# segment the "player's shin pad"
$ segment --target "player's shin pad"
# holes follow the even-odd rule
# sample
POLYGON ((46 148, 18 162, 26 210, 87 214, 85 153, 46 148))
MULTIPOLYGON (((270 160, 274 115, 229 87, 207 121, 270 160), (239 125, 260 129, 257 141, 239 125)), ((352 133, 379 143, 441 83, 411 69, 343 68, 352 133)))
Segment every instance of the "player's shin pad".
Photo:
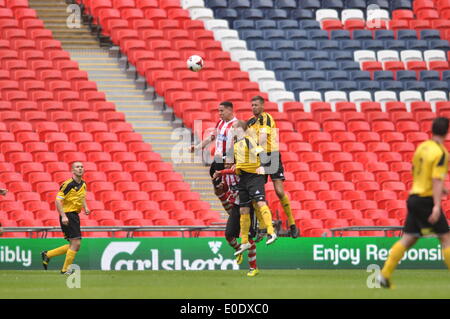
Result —
POLYGON ((405 246, 399 241, 394 244, 382 270, 381 273, 386 279, 390 279, 391 276, 405 252, 407 250, 405 246))
POLYGON ((240 223, 241 235, 240 233, 241 239, 241 244, 243 244, 248 243, 249 239, 249 234, 251 223, 250 214, 241 214, 240 217, 240 223))
POLYGON ((260 210, 258 206, 254 201, 253 203, 254 211, 256 215, 256 217, 258 221, 258 227, 261 231, 262 230, 267 228, 263 218, 260 210))
POLYGON ((261 214, 267 229, 267 233, 269 234, 273 234, 274 233, 274 229, 272 223, 272 217, 271 212, 268 206, 266 205, 264 205, 264 206, 260 208, 261 214))

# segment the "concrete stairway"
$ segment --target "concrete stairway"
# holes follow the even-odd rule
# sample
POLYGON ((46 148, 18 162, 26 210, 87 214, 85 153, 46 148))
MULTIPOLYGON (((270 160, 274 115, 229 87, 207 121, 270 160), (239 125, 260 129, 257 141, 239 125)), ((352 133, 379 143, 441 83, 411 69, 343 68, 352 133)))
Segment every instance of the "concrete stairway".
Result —
MULTIPOLYGON (((209 202, 213 210, 223 213, 223 208, 213 192, 207 167, 200 163, 194 163, 190 153, 183 157, 183 163, 175 164, 180 157, 172 154, 172 150, 179 144, 180 140, 171 138, 174 129, 171 112, 162 112, 163 101, 161 97, 155 97, 142 89, 136 89, 136 84, 133 72, 126 72, 121 66, 119 59, 110 57, 108 51, 102 49, 90 50, 70 50, 71 57, 79 63, 80 69, 85 70, 89 75, 89 79, 96 82, 99 90, 105 92, 108 100, 115 103, 118 110, 124 113, 128 122, 132 123, 135 130, 143 135, 145 141, 151 143, 153 150, 161 155, 164 161, 172 162, 176 171, 180 172, 191 186, 192 190, 200 193, 202 200, 209 202)), ((191 136, 189 131, 187 136, 191 136)))
MULTIPOLYGON (((75 5, 69 5, 63 0, 29 0, 30 7, 36 10, 38 17, 44 21, 46 28, 51 30, 55 39, 61 41, 64 49, 77 48, 98 48, 99 45, 95 37, 90 32, 87 26, 80 23, 80 25, 74 28, 69 28, 68 22, 75 22, 72 18, 74 13, 75 5)), ((81 18, 79 20, 81 23, 81 18)))

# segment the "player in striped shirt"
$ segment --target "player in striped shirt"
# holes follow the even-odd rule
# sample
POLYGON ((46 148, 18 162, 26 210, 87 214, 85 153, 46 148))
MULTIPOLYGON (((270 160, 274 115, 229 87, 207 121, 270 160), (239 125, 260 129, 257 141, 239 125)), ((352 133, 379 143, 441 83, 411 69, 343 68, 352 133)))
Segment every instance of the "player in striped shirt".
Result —
MULTIPOLYGON (((234 143, 232 130, 232 126, 237 120, 233 111, 233 104, 227 100, 220 103, 218 110, 220 118, 213 133, 199 144, 191 146, 191 152, 204 149, 206 147, 215 140, 215 150, 214 159, 210 167, 210 176, 213 177, 215 171, 224 169, 224 162, 230 149, 232 150, 234 143)), ((214 184, 215 193, 218 195, 217 184, 214 184)))
MULTIPOLYGON (((221 192, 220 198, 229 215, 226 226, 225 235, 227 241, 231 247, 236 251, 241 247, 237 241, 240 234, 240 218, 239 195, 238 189, 239 177, 236 175, 234 170, 229 163, 225 163, 225 169, 214 173, 213 178, 220 181, 218 188, 221 192)), ((249 242, 251 246, 248 251, 248 261, 250 269, 246 276, 252 277, 256 276, 259 272, 256 261, 256 244, 252 238, 255 234, 255 230, 252 226, 250 229, 249 242)), ((242 253, 236 256, 236 260, 238 264, 242 264, 243 257, 242 253)), ((253 208, 250 213, 252 216, 253 225, 256 225, 253 214, 253 208)))

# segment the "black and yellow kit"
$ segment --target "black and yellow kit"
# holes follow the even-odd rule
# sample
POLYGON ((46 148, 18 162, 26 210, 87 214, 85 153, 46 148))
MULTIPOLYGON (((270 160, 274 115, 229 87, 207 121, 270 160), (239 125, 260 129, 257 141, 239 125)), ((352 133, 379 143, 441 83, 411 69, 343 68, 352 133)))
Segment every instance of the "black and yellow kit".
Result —
POLYGON ((65 212, 70 224, 66 225, 62 224, 60 216, 60 221, 61 227, 66 239, 72 239, 81 238, 80 220, 78 215, 83 207, 83 203, 85 199, 87 191, 86 184, 82 179, 80 183, 78 183, 71 178, 67 180, 62 184, 58 193, 56 199, 62 202, 64 212, 65 212))
POLYGON ((264 112, 257 117, 253 117, 247 121, 247 122, 251 136, 254 137, 258 144, 260 144, 260 140, 262 133, 267 135, 266 145, 260 145, 264 148, 264 152, 260 154, 261 161, 266 170, 266 174, 271 176, 272 180, 285 180, 284 173, 284 168, 282 164, 281 156, 279 149, 276 124, 273 118, 270 114, 264 112))
MULTIPOLYGON (((240 209, 239 205, 233 204, 233 208, 232 208, 227 221, 225 232, 226 238, 238 238, 240 235, 240 209)), ((252 238, 256 236, 256 224, 257 226, 256 216, 253 206, 250 206, 250 215, 251 223, 249 236, 252 238)))
POLYGON ((251 207, 252 200, 259 201, 265 201, 265 175, 256 174, 256 170, 262 165, 259 158, 259 153, 261 153, 262 149, 251 136, 247 136, 236 141, 234 145, 234 152, 236 171, 240 178, 238 186, 240 206, 243 207, 251 207))
POLYGON ((413 184, 409 197, 407 201, 408 215, 405 223, 404 232, 420 236, 420 235, 439 234, 445 233, 449 231, 448 224, 444 214, 442 212, 437 223, 433 224, 428 223, 428 219, 432 212, 434 206, 433 193, 433 179, 438 179, 445 180, 448 172, 448 152, 444 146, 433 140, 429 140, 420 144, 416 150, 412 160, 413 168, 413 184))

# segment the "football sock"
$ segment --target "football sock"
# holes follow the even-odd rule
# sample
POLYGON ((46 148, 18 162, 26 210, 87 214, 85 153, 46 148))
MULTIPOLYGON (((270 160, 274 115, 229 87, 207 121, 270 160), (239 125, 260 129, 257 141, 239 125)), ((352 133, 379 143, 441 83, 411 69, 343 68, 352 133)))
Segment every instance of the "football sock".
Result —
POLYGON ((267 228, 265 223, 262 217, 261 212, 258 206, 255 202, 253 202, 254 212, 256 215, 258 222, 258 227, 261 231, 261 229, 265 229, 267 228))
POLYGON ((287 195, 285 194, 281 200, 281 202, 283 209, 285 213, 288 218, 289 225, 295 225, 295 221, 293 217, 289 199, 287 195))
POLYGON ((69 249, 69 245, 67 244, 60 247, 56 248, 52 250, 50 250, 46 253, 48 258, 53 258, 53 257, 61 255, 66 254, 67 250, 69 249))
POLYGON ((271 212, 268 206, 266 205, 262 206, 264 207, 260 207, 260 211, 265 224, 267 229, 267 233, 269 234, 273 234, 274 233, 274 229, 272 223, 272 217, 271 212))
POLYGON ((448 248, 443 249, 443 254, 444 260, 449 270, 450 270, 450 247, 446 247, 448 248))
POLYGON ((251 239, 249 239, 249 244, 250 242, 251 246, 248 252, 248 260, 249 266, 251 269, 255 269, 257 268, 256 259, 256 246, 255 242, 251 239))
POLYGON ((400 241, 398 241, 392 246, 391 251, 389 255, 381 272, 381 273, 385 278, 389 279, 397 266, 399 261, 400 261, 404 254, 407 249, 406 248, 400 241))
POLYGON ((240 245, 239 244, 235 238, 231 240, 226 239, 228 240, 227 241, 231 247, 235 249, 236 250, 238 249, 240 245))
POLYGON ((70 249, 68 249, 66 254, 66 258, 63 267, 61 271, 64 272, 68 271, 68 269, 73 262, 77 253, 78 252, 70 249))
POLYGON ((248 243, 249 239, 249 234, 251 223, 250 214, 241 214, 240 217, 241 243, 242 244, 248 243))

